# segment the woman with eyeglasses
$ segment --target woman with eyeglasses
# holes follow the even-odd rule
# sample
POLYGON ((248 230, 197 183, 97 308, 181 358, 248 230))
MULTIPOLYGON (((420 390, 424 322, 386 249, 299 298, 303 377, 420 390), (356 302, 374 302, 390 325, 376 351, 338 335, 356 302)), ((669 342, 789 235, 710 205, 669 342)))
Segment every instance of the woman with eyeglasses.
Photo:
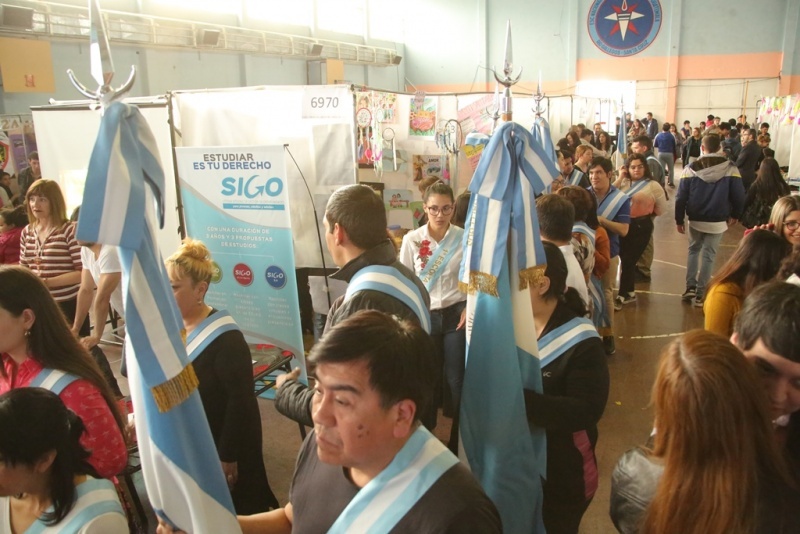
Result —
POLYGON ((800 244, 800 196, 789 195, 781 198, 773 205, 769 223, 774 226, 774 231, 781 236, 793 246, 800 244))
MULTIPOLYGON (((444 374, 449 385, 454 413, 458 413, 464 375, 466 342, 465 319, 466 295, 458 290, 459 268, 463 253, 463 229, 451 224, 455 205, 454 191, 441 181, 430 186, 423 195, 424 208, 428 217, 428 223, 404 236, 400 252, 399 261, 415 272, 429 291, 431 303, 431 334, 437 348, 437 369, 444 367, 444 374)), ((457 426, 454 422, 449 447, 455 452, 457 448, 457 426)))

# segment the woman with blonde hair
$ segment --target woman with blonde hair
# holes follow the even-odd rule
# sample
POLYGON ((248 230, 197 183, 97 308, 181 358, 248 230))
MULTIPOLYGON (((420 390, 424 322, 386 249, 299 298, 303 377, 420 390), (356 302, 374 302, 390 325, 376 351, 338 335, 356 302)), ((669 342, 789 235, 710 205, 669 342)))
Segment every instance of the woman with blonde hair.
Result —
POLYGON ((778 534, 796 532, 800 519, 800 496, 775 438, 766 396, 756 370, 728 340, 716 334, 694 329, 672 342, 662 351, 652 396, 655 413, 655 426, 652 449, 634 449, 624 454, 612 476, 611 516, 619 532, 651 534, 763 533, 778 534))
POLYGON ((800 244, 800 196, 792 195, 788 195, 777 200, 773 206, 770 217, 769 223, 774 226, 774 231, 781 236, 792 245, 800 244))
MULTIPOLYGON (((67 217, 64 197, 58 184, 53 180, 41 179, 34 182, 28 190, 25 199, 29 223, 22 231, 20 240, 21 244, 19 264, 32 270, 44 283, 70 323, 74 321, 82 271, 81 248, 75 237, 76 225, 67 217)), ((90 334, 88 319, 81 326, 80 336, 85 337, 90 334)))
POLYGON ((177 252, 166 260, 166 267, 175 298, 186 330, 187 351, 199 381, 199 391, 205 412, 237 513, 247 515, 278 508, 278 502, 269 486, 262 456, 262 426, 257 400, 253 393, 252 361, 249 348, 242 332, 226 311, 214 309, 204 302, 215 267, 208 250, 202 242, 186 238, 177 252))

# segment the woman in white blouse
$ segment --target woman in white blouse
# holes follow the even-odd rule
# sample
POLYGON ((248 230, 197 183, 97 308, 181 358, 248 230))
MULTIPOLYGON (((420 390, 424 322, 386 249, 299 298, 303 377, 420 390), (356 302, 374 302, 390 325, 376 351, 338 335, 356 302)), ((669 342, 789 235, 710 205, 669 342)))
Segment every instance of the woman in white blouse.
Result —
MULTIPOLYGON (((464 375, 466 343, 465 320, 466 295, 458 290, 458 275, 463 252, 463 229, 451 224, 455 203, 454 193, 449 186, 440 181, 427 188, 423 195, 424 208, 428 217, 428 223, 404 236, 400 252, 400 261, 418 275, 429 291, 431 304, 431 335, 437 348, 437 358, 443 363, 444 373, 451 392, 454 412, 457 416, 464 375)), ((457 447, 457 427, 455 419, 449 447, 455 451, 457 447)))

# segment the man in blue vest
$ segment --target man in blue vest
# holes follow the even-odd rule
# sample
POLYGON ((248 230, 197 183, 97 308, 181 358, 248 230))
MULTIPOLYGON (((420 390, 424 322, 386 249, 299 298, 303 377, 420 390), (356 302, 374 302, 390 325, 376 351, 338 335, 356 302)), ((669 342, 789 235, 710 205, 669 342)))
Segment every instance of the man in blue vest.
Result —
MULTIPOLYGON (((330 277, 350 283, 347 293, 335 301, 329 311, 325 332, 357 311, 374 309, 425 326, 425 320, 429 321, 430 302, 428 292, 417 276, 397 260, 397 251, 386 233, 387 222, 384 204, 371 188, 361 185, 350 185, 338 189, 329 199, 324 217, 326 244, 335 264, 341 268, 330 277), (377 280, 390 281, 395 287, 373 283, 377 280), (402 294, 413 295, 413 301, 405 300, 402 294), (369 272, 376 269, 383 272, 369 272)), ((295 372, 279 382, 275 400, 278 411, 288 417, 309 426, 314 426, 311 417, 311 402, 314 392, 297 381, 295 372)), ((421 414, 421 419, 427 428, 432 429, 436 426, 436 410, 431 408, 428 413, 421 414)))

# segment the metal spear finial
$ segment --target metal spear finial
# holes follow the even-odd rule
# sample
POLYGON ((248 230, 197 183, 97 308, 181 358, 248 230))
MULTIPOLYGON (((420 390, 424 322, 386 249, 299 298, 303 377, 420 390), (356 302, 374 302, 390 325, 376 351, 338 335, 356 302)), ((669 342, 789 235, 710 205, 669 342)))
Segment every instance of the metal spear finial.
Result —
POLYGON ((71 68, 66 71, 71 82, 80 93, 89 99, 95 100, 103 110, 114 101, 118 99, 132 87, 135 77, 135 66, 131 66, 131 72, 126 82, 118 88, 114 88, 110 85, 114 75, 114 68, 104 20, 99 7, 99 0, 89 0, 90 30, 90 57, 91 73, 98 85, 98 89, 94 92, 87 89, 77 78, 71 68))
POLYGON ((512 75, 513 71, 513 57, 512 44, 511 21, 508 19, 507 26, 504 65, 502 79, 493 68, 493 72, 496 80, 505 87, 503 94, 501 109, 502 117, 504 121, 512 121, 511 87, 519 81, 522 73, 522 68, 519 72, 515 79, 512 75))

